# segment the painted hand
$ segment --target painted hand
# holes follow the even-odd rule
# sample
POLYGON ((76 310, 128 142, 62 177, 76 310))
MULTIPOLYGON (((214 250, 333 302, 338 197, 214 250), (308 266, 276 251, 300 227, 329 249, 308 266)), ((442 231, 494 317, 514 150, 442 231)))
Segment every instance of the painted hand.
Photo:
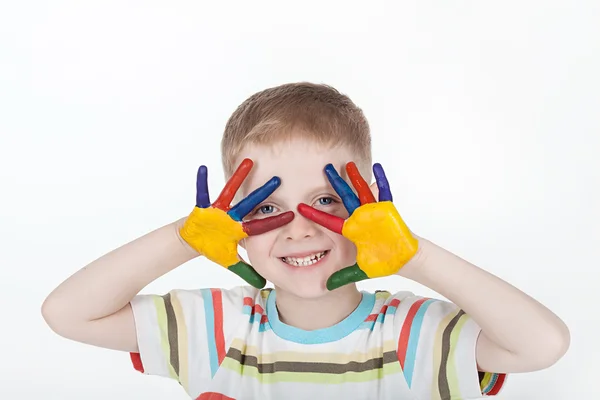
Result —
POLYGON ((241 222, 243 218, 259 204, 271 195, 281 184, 279 177, 274 177, 230 209, 230 204, 254 164, 250 159, 245 159, 226 184, 216 201, 211 204, 209 198, 207 179, 207 169, 204 165, 199 168, 197 179, 197 187, 196 206, 186 220, 180 231, 180 235, 190 246, 210 260, 226 268, 239 276, 254 287, 261 288, 265 286, 266 280, 249 265, 240 258, 238 252, 238 245, 239 241, 249 236, 258 235, 280 227, 292 221, 295 214, 291 211, 275 216, 245 222, 241 222))
POLYGON ((349 283, 377 277, 381 277, 396 274, 418 251, 418 241, 412 234, 394 206, 390 188, 382 166, 378 163, 372 166, 379 192, 379 201, 377 202, 368 185, 362 177, 354 163, 350 162, 346 166, 347 173, 358 195, 357 197, 347 183, 340 177, 333 166, 329 163, 325 168, 325 172, 334 189, 340 196, 349 214, 347 220, 315 209, 305 204, 300 204, 297 209, 301 215, 347 238, 357 246, 357 263, 336 272, 327 280, 327 289, 333 290, 349 283))

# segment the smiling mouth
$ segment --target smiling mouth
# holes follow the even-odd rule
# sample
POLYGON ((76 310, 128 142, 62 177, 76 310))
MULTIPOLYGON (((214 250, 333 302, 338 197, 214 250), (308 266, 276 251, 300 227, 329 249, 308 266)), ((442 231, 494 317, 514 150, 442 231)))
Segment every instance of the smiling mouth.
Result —
POLYGON ((281 261, 289 265, 297 267, 301 267, 310 266, 316 264, 330 252, 330 250, 325 250, 325 251, 306 256, 307 257, 280 257, 281 261))

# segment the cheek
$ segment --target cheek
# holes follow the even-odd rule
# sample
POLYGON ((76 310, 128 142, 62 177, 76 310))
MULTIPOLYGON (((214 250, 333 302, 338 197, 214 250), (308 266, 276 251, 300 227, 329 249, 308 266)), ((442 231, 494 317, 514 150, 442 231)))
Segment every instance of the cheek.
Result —
POLYGON ((269 257, 272 248, 276 239, 276 234, 267 232, 262 234, 246 238, 245 241, 246 252, 251 263, 259 261, 269 257))
POLYGON ((354 243, 340 235, 336 235, 331 238, 335 245, 336 249, 338 249, 338 257, 347 263, 353 264, 355 262, 357 253, 357 249, 354 243))

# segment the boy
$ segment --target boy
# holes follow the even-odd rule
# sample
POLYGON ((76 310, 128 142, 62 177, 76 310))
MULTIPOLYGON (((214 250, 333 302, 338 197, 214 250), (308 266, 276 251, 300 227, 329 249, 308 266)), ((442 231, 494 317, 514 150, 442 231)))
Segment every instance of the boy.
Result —
POLYGON ((329 86, 300 83, 269 88, 250 97, 234 112, 226 126, 222 144, 223 165, 228 184, 212 204, 206 185, 207 168, 199 168, 197 204, 190 215, 110 252, 73 275, 51 293, 43 305, 43 315, 50 327, 61 336, 93 345, 129 352, 135 368, 143 373, 175 378, 193 399, 304 399, 308 398, 373 399, 469 399, 497 394, 509 372, 531 371, 549 367, 562 357, 569 346, 569 333, 562 321, 545 307, 508 284, 409 231, 393 206, 392 191, 379 164, 373 167, 377 182, 371 186, 371 152, 369 126, 361 110, 347 97, 329 86), (227 268, 249 283, 230 289, 174 290, 163 296, 137 294, 149 283, 200 254, 227 268), (355 285, 358 280, 395 274, 412 279, 445 296, 450 302, 423 298, 407 292, 360 292, 355 285), (237 257, 237 242, 248 251, 248 263, 237 257), (354 183, 356 196, 340 176, 354 183), (262 289, 265 279, 273 283, 274 289, 262 289))

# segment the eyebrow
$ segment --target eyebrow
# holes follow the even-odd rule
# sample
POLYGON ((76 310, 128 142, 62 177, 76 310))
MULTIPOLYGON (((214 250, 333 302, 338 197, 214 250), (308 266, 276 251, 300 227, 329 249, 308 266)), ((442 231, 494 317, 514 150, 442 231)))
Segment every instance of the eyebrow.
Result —
POLYGON ((314 196, 316 193, 321 192, 327 191, 328 192, 332 192, 337 195, 337 194, 331 184, 327 184, 325 185, 319 186, 313 189, 309 192, 309 197, 314 196))
MULTIPOLYGON (((307 197, 312 197, 321 192, 328 192, 335 196, 340 197, 330 184, 325 184, 327 185, 322 185, 314 188, 309 191, 306 196, 307 197)), ((270 200, 276 202, 276 203, 280 203, 282 202, 282 198, 278 195, 277 191, 276 191, 270 195, 265 201, 266 202, 270 200)))

